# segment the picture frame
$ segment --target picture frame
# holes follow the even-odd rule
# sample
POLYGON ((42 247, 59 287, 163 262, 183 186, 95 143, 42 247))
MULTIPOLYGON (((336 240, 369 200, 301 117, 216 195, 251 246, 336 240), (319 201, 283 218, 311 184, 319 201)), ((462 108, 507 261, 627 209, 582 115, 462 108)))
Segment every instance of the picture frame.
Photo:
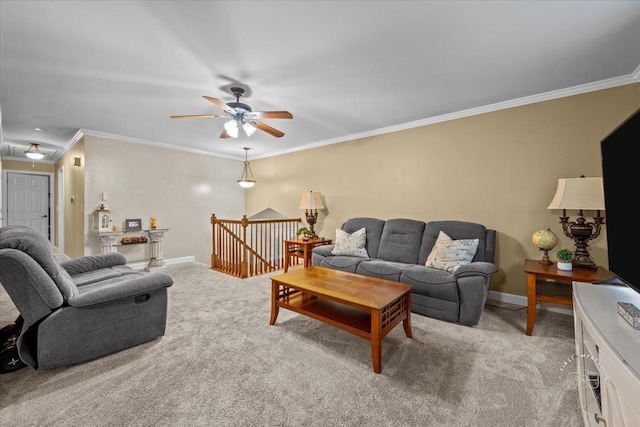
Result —
POLYGON ((125 219, 125 230, 128 231, 138 231, 142 230, 142 223, 141 219, 137 218, 139 219, 125 219))

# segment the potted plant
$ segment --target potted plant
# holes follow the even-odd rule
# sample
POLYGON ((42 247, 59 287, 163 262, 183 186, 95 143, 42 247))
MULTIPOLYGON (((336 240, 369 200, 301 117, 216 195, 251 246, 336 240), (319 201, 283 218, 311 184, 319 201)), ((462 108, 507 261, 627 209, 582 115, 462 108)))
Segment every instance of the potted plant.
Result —
POLYGON ((572 270, 572 262, 574 259, 574 254, 572 250, 566 249, 559 249, 556 253, 558 260, 557 266, 558 270, 563 270, 568 271, 572 270))
POLYGON ((302 227, 297 231, 297 235, 299 238, 301 234, 303 239, 304 240, 308 240, 313 237, 313 232, 307 228, 306 227, 302 227))

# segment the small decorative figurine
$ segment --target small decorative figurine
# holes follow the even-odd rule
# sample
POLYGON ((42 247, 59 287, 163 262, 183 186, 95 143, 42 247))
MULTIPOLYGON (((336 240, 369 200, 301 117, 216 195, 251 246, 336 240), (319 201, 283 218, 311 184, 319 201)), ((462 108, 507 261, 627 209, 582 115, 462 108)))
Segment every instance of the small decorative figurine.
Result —
POLYGON ((156 229, 157 225, 157 218, 153 217, 150 218, 151 225, 151 229, 156 229))

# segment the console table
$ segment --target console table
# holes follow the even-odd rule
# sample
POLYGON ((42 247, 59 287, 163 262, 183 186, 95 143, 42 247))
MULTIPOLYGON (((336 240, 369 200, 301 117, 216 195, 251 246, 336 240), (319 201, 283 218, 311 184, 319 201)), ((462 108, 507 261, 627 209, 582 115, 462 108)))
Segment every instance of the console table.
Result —
MULTIPOLYGON (((573 382, 570 386, 577 387, 585 426, 604 426, 608 427, 629 426, 640 426, 640 408, 637 403, 640 392, 640 331, 633 328, 617 311, 617 302, 629 302, 640 308, 640 294, 625 286, 607 285, 594 285, 575 281, 573 285, 575 345, 575 364, 570 371, 577 373, 576 377, 566 379, 573 382)), ((568 358, 569 365, 574 362, 568 358)))
POLYGON ((118 252, 118 247, 122 246, 121 241, 123 235, 134 233, 145 233, 148 238, 148 242, 136 243, 131 244, 150 244, 148 264, 144 271, 150 271, 154 269, 162 268, 166 265, 163 256, 163 248, 162 243, 164 235, 169 229, 165 229, 148 229, 137 231, 97 232, 96 233, 100 239, 101 247, 101 254, 108 253, 118 252))
POLYGON ((527 320, 526 335, 532 335, 536 316, 536 302, 547 302, 569 306, 573 306, 571 291, 571 284, 575 281, 591 283, 615 278, 610 272, 602 267, 597 267, 597 269, 581 268, 576 267, 569 271, 558 270, 556 264, 542 264, 538 260, 526 259, 524 265, 524 270, 527 274, 527 320), (544 283, 538 284, 538 280, 544 280, 544 283))

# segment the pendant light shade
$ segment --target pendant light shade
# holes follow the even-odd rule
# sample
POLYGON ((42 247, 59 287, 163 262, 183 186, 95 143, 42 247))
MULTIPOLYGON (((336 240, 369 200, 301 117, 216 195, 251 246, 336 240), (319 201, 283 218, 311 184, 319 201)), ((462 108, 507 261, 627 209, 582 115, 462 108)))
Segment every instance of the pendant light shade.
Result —
POLYGON ((25 151, 25 155, 29 158, 33 160, 40 160, 44 158, 45 156, 39 149, 39 144, 37 143, 31 143, 29 149, 25 151))
MULTIPOLYGON (((248 150, 251 148, 244 147, 245 153, 245 159, 243 171, 241 178, 237 181, 241 187, 246 188, 250 188, 254 186, 256 182, 253 176, 248 160, 247 155, 248 157, 248 150)), ((226 124, 225 127, 226 129, 226 124)))

